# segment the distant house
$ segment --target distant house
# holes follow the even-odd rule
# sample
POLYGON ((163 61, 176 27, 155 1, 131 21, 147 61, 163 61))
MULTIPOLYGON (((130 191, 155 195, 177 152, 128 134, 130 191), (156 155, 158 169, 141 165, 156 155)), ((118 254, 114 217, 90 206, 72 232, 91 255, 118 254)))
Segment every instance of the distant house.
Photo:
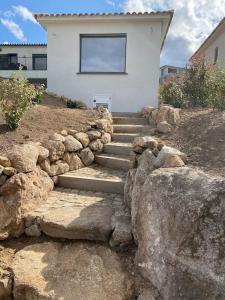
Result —
POLYGON ((158 103, 157 90, 158 92, 159 79, 160 52, 163 46, 173 14, 172 10, 167 12, 145 13, 86 14, 38 14, 34 16, 42 26, 47 30, 48 36, 48 70, 47 74, 48 86, 49 91, 74 99, 78 99, 83 101, 89 106, 103 105, 116 112, 134 112, 140 110, 142 106, 150 105, 157 107, 158 103))
POLYGON ((224 66, 225 68, 225 18, 224 18, 213 31, 194 54, 194 55, 191 57, 195 59, 199 57, 205 57, 208 61, 209 63, 214 64, 220 66, 224 66))
POLYGON ((160 83, 164 82, 167 79, 172 76, 176 76, 177 77, 183 74, 185 70, 185 68, 178 67, 165 65, 161 67, 160 68, 160 83))
POLYGON ((18 72, 20 66, 23 70, 20 72, 32 82, 37 83, 42 83, 46 84, 47 78, 47 44, 0 44, 0 77, 6 78, 10 78, 13 72, 19 73, 18 72))

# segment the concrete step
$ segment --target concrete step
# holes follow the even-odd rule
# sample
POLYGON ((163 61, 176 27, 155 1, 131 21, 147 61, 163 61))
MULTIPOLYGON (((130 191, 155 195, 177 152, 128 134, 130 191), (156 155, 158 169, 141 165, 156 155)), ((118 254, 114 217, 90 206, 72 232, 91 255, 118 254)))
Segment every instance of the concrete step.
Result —
POLYGON ((26 232, 32 224, 37 224, 43 233, 51 237, 58 238, 62 238, 80 240, 108 241, 111 235, 113 228, 112 220, 115 213, 119 212, 123 214, 122 204, 123 206, 123 196, 121 195, 100 193, 83 191, 72 189, 57 188, 51 192, 46 202, 42 205, 32 211, 27 212, 25 216, 25 223, 27 227, 26 232))
POLYGON ((113 117, 113 123, 116 124, 126 124, 143 125, 148 125, 149 123, 148 124, 148 119, 141 117, 113 117))
POLYGON ((121 156, 110 154, 99 154, 95 156, 95 161, 100 165, 109 168, 117 170, 119 170, 127 172, 130 168, 130 161, 129 156, 121 156))
POLYGON ((141 113, 125 112, 112 112, 112 116, 115 117, 140 117, 142 116, 141 113))
POLYGON ((101 192, 108 193, 123 194, 124 188, 124 183, 126 174, 123 172, 113 170, 94 164, 92 165, 75 171, 69 172, 59 176, 59 180, 58 185, 65 188, 72 188, 81 190, 101 192))
POLYGON ((114 134, 115 133, 145 133, 145 132, 147 133, 150 128, 150 126, 142 125, 113 125, 114 134))
POLYGON ((128 156, 132 154, 132 147, 131 143, 127 143, 111 142, 112 143, 105 144, 104 147, 104 153, 120 155, 124 156, 128 156))
POLYGON ((112 140, 113 142, 117 142, 132 143, 135 137, 141 136, 140 135, 136 133, 137 134, 119 133, 115 133, 113 134, 112 135, 112 140))

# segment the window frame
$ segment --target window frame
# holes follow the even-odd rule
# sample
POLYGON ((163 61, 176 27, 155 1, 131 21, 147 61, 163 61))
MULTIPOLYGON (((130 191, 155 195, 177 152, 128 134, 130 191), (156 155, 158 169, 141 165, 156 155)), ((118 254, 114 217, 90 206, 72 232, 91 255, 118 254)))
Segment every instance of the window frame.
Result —
POLYGON ((47 69, 47 54, 45 53, 41 54, 32 54, 32 68, 33 70, 42 71, 46 71, 47 69), (37 57, 41 58, 39 57, 46 57, 46 69, 37 69, 35 66, 35 58, 37 57))
POLYGON ((214 50, 214 65, 216 65, 218 61, 219 52, 219 48, 217 45, 214 50))
POLYGON ((125 33, 114 33, 112 34, 80 34, 79 39, 80 44, 79 63, 79 72, 76 73, 79 74, 92 74, 96 75, 100 74, 105 74, 116 75, 121 74, 127 75, 126 69, 127 65, 127 34, 125 33), (125 38, 125 49, 124 58, 125 62, 124 67, 124 71, 120 72, 116 72, 108 71, 110 72, 102 71, 104 72, 98 71, 91 71, 85 72, 81 70, 82 64, 81 66, 82 58, 82 38, 118 38, 121 37, 125 38))

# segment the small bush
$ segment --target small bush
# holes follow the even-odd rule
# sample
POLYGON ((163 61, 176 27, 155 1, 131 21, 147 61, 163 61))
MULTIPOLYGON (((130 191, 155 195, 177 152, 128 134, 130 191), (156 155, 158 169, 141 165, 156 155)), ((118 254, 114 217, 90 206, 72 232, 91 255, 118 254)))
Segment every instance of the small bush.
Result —
POLYGON ((210 79, 210 83, 209 84, 210 88, 209 101, 209 106, 220 110, 225 110, 225 70, 223 69, 218 69, 213 75, 210 79))
POLYGON ((0 80, 0 105, 1 109, 4 113, 6 122, 10 129, 16 129, 19 125, 19 123, 23 116, 26 111, 33 105, 33 101, 39 94, 40 98, 42 93, 41 89, 37 90, 34 85, 30 84, 27 79, 20 76, 17 77, 14 73, 11 79, 4 79, 0 80))
POLYGON ((182 90, 181 85, 182 87, 180 80, 175 77, 171 77, 165 81, 160 87, 159 92, 160 102, 167 104, 169 104, 175 107, 180 108, 182 107, 184 103, 184 99, 182 90))
POLYGON ((86 106, 83 102, 78 100, 74 100, 74 101, 69 99, 68 101, 67 99, 67 108, 76 109, 82 109, 86 108, 86 106))
POLYGON ((183 93, 186 100, 189 104, 191 106, 196 106, 207 107, 208 105, 208 99, 210 92, 210 87, 209 83, 211 75, 212 75, 213 71, 212 67, 210 66, 204 58, 200 58, 198 59, 192 60, 190 64, 188 65, 184 76, 182 80, 183 82, 183 93))
POLYGON ((34 98, 32 99, 32 103, 35 104, 41 104, 43 99, 43 97, 44 85, 37 85, 39 86, 35 86, 36 90, 36 94, 34 98))

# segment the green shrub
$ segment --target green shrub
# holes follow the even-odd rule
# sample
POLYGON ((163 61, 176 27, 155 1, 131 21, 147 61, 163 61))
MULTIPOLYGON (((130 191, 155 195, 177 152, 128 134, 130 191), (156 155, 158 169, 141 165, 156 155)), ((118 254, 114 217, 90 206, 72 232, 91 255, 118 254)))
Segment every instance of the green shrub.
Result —
POLYGON ((78 100, 74 100, 74 101, 69 99, 68 101, 67 99, 67 108, 76 109, 81 109, 86 108, 86 106, 83 102, 78 100))
POLYGON ((43 97, 44 85, 37 85, 39 86, 35 86, 36 90, 36 94, 34 98, 32 98, 32 103, 35 104, 41 104, 43 99, 43 97))
POLYGON ((0 105, 1 109, 4 113, 6 122, 10 129, 16 129, 19 125, 19 123, 23 116, 26 111, 32 106, 33 102, 32 102, 37 96, 37 95, 41 96, 42 92, 41 89, 37 90, 34 85, 30 84, 27 79, 22 77, 19 74, 18 78, 14 73, 11 79, 4 79, 0 80, 0 105))
POLYGON ((210 85, 209 104, 210 107, 215 108, 221 110, 225 110, 225 70, 223 69, 218 69, 214 72, 213 76, 211 76, 209 85, 210 85))
POLYGON ((169 104, 175 107, 180 108, 182 107, 184 103, 184 99, 182 89, 182 84, 180 80, 178 78, 174 77, 170 77, 160 86, 159 93, 160 102, 167 104, 169 104))
POLYGON ((209 84, 211 75, 212 75, 213 70, 211 66, 207 63, 205 59, 201 58, 200 59, 196 59, 191 61, 191 63, 187 66, 185 74, 182 80, 183 80, 183 88, 182 88, 185 100, 189 103, 189 106, 194 106, 207 107, 208 105, 210 90, 210 86, 209 84))

